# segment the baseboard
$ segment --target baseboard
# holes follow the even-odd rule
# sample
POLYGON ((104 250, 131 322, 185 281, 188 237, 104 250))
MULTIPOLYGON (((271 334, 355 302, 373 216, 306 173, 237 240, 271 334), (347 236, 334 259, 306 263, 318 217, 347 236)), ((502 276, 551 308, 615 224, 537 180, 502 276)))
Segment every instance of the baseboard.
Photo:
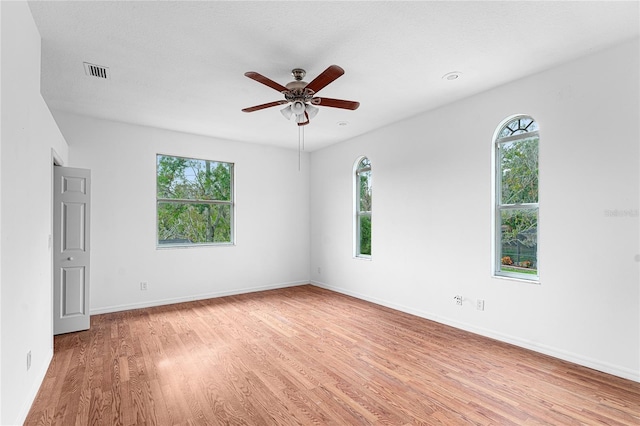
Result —
POLYGON ((309 284, 309 280, 290 282, 273 284, 261 286, 232 290, 222 291, 164 299, 160 299, 134 303, 95 308, 90 309, 91 315, 110 313, 138 309, 174 304, 206 299, 250 293, 309 284))
POLYGON ((17 425, 23 425, 36 398, 47 372, 53 358, 53 347, 51 347, 45 357, 46 362, 42 363, 41 367, 38 371, 32 386, 22 407, 19 412, 18 417, 15 423, 17 425))
POLYGON ((332 286, 322 282, 312 280, 311 284, 322 288, 340 293, 383 306, 423 318, 507 343, 570 362, 599 371, 633 381, 640 382, 640 372, 606 363, 577 354, 560 349, 519 338, 469 324, 457 321, 430 313, 379 299, 338 287, 332 286))

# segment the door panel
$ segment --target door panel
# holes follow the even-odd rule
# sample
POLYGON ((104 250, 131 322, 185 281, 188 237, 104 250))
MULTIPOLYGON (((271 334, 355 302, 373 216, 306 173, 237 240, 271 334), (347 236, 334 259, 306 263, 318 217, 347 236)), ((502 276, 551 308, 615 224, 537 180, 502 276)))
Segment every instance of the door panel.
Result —
POLYGON ((84 218, 86 217, 85 206, 84 204, 76 203, 63 203, 62 206, 63 211, 61 224, 63 228, 62 235, 62 250, 67 252, 71 250, 79 250, 83 251, 85 248, 85 229, 84 218))
POLYGON ((63 318, 85 314, 84 298, 85 282, 84 278, 85 274, 85 267, 72 267, 70 268, 62 268, 61 271, 63 276, 61 277, 62 303, 62 316, 63 318))
POLYGON ((54 167, 54 324, 54 334, 59 334, 89 329, 90 324, 89 303, 90 251, 89 236, 90 214, 90 170, 62 167, 54 167))

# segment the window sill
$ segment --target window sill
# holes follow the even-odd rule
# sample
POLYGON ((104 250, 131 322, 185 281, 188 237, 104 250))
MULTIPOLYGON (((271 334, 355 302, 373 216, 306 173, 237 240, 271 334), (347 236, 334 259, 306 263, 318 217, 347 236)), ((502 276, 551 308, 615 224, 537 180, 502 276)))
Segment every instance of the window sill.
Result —
POLYGON ((535 279, 529 279, 517 277, 510 276, 498 275, 493 274, 491 278, 497 279, 504 280, 521 282, 531 284, 539 285, 541 283, 540 282, 539 278, 535 279))
POLYGON ((356 255, 352 258, 358 260, 371 261, 372 259, 371 255, 356 255))
POLYGON ((213 243, 209 244, 186 244, 182 245, 178 244, 170 245, 156 245, 156 250, 184 249, 202 248, 213 247, 234 247, 235 243, 213 243))

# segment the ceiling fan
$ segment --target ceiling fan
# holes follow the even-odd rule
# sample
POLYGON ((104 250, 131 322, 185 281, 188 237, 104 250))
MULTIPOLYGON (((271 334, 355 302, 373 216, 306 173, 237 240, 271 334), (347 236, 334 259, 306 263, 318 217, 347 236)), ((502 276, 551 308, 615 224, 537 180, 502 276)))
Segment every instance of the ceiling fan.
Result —
POLYGON ((284 86, 256 72, 245 72, 245 76, 274 89, 283 94, 285 99, 242 109, 243 112, 252 112, 275 106, 289 104, 280 111, 286 119, 290 119, 293 115, 299 127, 309 124, 310 120, 315 117, 318 112, 318 106, 355 110, 359 107, 359 102, 315 96, 320 90, 344 74, 344 70, 336 65, 331 65, 319 75, 309 83, 302 80, 307 73, 304 69, 296 68, 291 71, 295 80, 284 86))

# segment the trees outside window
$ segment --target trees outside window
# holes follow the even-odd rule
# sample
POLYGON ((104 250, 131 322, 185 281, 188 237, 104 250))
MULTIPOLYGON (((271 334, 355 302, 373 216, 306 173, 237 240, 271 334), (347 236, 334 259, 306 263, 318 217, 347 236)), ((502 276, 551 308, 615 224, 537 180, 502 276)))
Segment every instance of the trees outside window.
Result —
POLYGON ((179 157, 158 154, 156 162, 157 168, 157 242, 159 246, 183 246, 213 244, 228 244, 233 242, 233 163, 179 157))
POLYGON ((517 116, 506 123, 498 131, 494 146, 495 154, 495 235, 496 241, 494 255, 495 275, 512 277, 536 281, 538 277, 538 148, 539 141, 538 126, 533 118, 526 116, 517 116))
POLYGON ((371 165, 368 158, 362 157, 356 164, 354 176, 355 212, 355 239, 355 257, 371 257, 371 233, 372 217, 371 213, 372 201, 372 188, 371 165))

